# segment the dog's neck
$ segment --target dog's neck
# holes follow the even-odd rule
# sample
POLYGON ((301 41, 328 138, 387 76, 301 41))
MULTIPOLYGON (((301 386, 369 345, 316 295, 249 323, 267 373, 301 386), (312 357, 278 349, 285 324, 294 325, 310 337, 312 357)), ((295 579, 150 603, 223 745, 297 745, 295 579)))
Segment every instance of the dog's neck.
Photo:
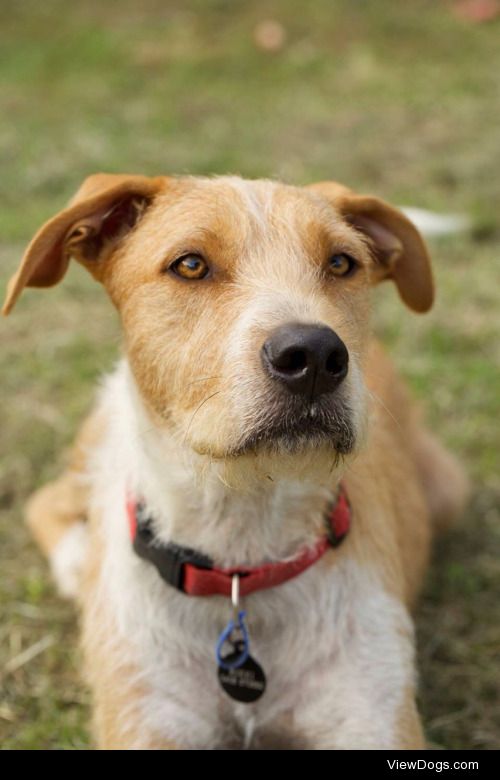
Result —
POLYGON ((300 465, 288 456, 289 464, 276 463, 276 458, 241 457, 230 462, 212 460, 197 454, 166 428, 155 424, 142 399, 128 365, 124 362, 115 375, 109 396, 114 405, 113 426, 120 430, 112 432, 112 439, 120 444, 119 461, 127 472, 125 479, 137 498, 143 499, 156 520, 158 538, 194 548, 208 555, 220 566, 252 565, 294 556, 299 549, 315 540, 324 530, 324 514, 335 493, 340 477, 337 467, 332 470, 331 464, 334 458, 324 458, 325 468, 318 470, 317 453, 301 460, 300 465))

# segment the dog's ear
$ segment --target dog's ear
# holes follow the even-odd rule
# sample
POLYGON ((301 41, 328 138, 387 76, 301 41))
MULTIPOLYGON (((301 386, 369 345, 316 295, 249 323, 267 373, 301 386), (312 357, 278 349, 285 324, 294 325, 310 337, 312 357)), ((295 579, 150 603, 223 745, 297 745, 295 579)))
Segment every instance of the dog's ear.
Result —
POLYGON ((87 178, 66 208, 46 223, 36 234, 26 250, 19 268, 9 282, 2 312, 8 315, 25 286, 46 287, 54 285, 62 279, 72 256, 92 270, 95 266, 97 275, 98 262, 128 232, 132 229, 154 197, 165 184, 165 177, 152 178, 133 175, 95 174, 87 178))
POLYGON ((413 223, 400 211, 376 197, 358 194, 334 182, 321 182, 307 187, 328 199, 341 214, 345 220, 361 232, 369 239, 375 262, 373 273, 373 280, 393 279, 403 300, 414 311, 425 312, 432 306, 434 295, 434 287, 430 261, 426 245, 413 223))

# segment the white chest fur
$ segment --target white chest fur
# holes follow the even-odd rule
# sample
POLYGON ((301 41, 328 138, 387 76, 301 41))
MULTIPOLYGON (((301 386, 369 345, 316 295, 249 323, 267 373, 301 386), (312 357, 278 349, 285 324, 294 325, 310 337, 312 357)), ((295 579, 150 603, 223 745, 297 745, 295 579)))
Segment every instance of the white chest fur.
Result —
POLYGON ((128 536, 124 497, 130 489, 144 496, 159 518, 158 534, 214 555, 224 539, 223 563, 238 564, 240 554, 249 563, 286 555, 316 535, 326 492, 316 487, 289 484, 255 509, 248 496, 231 496, 223 486, 194 489, 192 467, 172 451, 166 456, 149 437, 124 365, 110 381, 103 396, 110 429, 95 459, 93 503, 103 521, 104 556, 100 586, 117 621, 118 635, 112 640, 128 647, 144 688, 150 691, 142 701, 143 728, 185 747, 207 748, 249 746, 278 733, 302 747, 394 747, 396 721, 406 688, 413 683, 413 648, 411 623, 404 606, 384 592, 376 573, 356 563, 347 553, 332 565, 331 554, 296 579, 274 589, 253 594, 245 600, 252 652, 265 669, 269 685, 262 699, 251 705, 233 703, 218 687, 215 659, 215 641, 231 615, 229 601, 221 597, 187 597, 166 585, 151 565, 134 556, 128 536), (223 514, 240 524, 237 545, 222 524, 223 514), (307 517, 300 514, 303 501, 312 507, 307 517), (280 524, 286 507, 286 527, 280 524))

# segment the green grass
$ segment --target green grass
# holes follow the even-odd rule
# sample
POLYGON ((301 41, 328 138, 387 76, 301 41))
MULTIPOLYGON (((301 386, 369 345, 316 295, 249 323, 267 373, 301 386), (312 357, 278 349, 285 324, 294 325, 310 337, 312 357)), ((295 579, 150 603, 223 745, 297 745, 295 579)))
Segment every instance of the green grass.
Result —
MULTIPOLYGON (((255 2, 239 0, 150 0, 109 3, 22 0, 5 6, 0 27, 0 276, 3 284, 15 267, 24 245, 39 225, 60 208, 86 175, 97 170, 155 173, 240 173, 249 177, 272 176, 298 183, 332 177, 399 203, 473 214, 477 229, 473 237, 449 239, 432 246, 440 294, 432 314, 421 319, 403 310, 390 286, 376 295, 376 325, 425 407, 432 426, 464 460, 475 485, 474 500, 461 525, 439 543, 418 618, 422 708, 430 742, 438 748, 500 748, 500 607, 496 594, 500 577, 500 473, 498 460, 500 363, 499 168, 500 24, 470 26, 454 18, 447 3, 425 0, 407 2, 334 0, 255 2), (272 55, 255 48, 252 35, 256 21, 271 17, 281 21, 287 32, 285 49, 272 55)), ((44 561, 34 548, 21 522, 22 504, 31 490, 58 472, 76 426, 90 404, 97 377, 111 366, 120 349, 117 320, 102 291, 76 267, 60 287, 48 292, 28 291, 13 316, 0 325, 2 396, 0 483, 0 610, 0 666, 40 640, 53 639, 45 651, 15 671, 1 674, 0 738, 3 748, 79 748, 87 745, 87 695, 79 679, 74 611, 55 596, 44 561)))

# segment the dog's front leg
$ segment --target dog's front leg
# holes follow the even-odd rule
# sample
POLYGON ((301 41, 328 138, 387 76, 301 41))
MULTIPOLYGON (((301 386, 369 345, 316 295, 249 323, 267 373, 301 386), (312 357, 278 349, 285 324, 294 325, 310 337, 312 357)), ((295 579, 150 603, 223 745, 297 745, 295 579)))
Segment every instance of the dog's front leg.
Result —
POLYGON ((404 606, 385 594, 372 595, 370 610, 354 609, 345 624, 344 631, 338 629, 336 645, 332 634, 332 653, 320 655, 312 665, 309 674, 303 676, 299 692, 301 704, 294 709, 295 730, 303 736, 310 747, 316 749, 417 749, 426 747, 415 699, 414 637, 412 624, 404 606))
POLYGON ((25 510, 26 521, 40 548, 49 560, 54 578, 61 595, 70 598, 75 598, 80 590, 82 572, 85 562, 88 539, 87 520, 90 482, 88 461, 102 436, 105 424, 97 408, 86 418, 79 431, 71 451, 67 467, 59 477, 41 487, 29 498, 25 510))
POLYGON ((350 686, 346 677, 345 686, 325 685, 324 693, 311 695, 310 703, 295 719, 296 732, 301 734, 309 749, 340 749, 346 750, 381 749, 425 749, 425 740, 419 715, 416 707, 413 686, 407 688, 403 691, 388 691, 385 696, 380 690, 364 691, 363 681, 352 678, 350 686), (398 692, 402 701, 397 702, 398 692))
POLYGON ((182 746, 151 733, 145 731, 139 718, 136 723, 129 713, 126 730, 120 725, 120 713, 115 711, 113 707, 109 709, 101 706, 96 708, 94 719, 95 723, 96 745, 99 750, 176 750, 183 749, 182 746))

